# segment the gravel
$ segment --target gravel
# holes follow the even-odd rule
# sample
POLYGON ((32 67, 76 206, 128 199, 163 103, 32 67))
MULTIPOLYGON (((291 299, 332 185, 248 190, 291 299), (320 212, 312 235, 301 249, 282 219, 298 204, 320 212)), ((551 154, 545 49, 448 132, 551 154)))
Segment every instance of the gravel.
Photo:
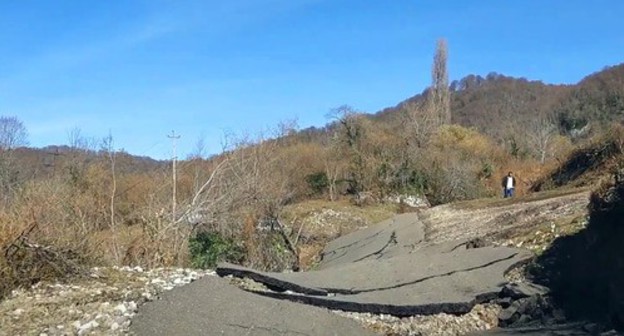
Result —
POLYGON ((385 335, 434 336, 446 336, 463 335, 472 332, 487 330, 496 327, 498 322, 498 315, 501 310, 500 306, 493 304, 478 304, 469 313, 462 315, 439 314, 426 316, 418 315, 401 318, 389 315, 377 315, 365 313, 357 313, 337 311, 335 312, 342 316, 354 319, 362 324, 367 328, 385 335))
MULTIPOLYGON (((204 276, 217 276, 213 271, 176 268, 162 268, 147 270, 141 268, 120 267, 122 268, 93 268, 90 279, 78 279, 68 283, 39 283, 27 289, 13 291, 12 295, 0 303, 0 335, 45 335, 49 336, 62 335, 126 335, 131 322, 141 304, 156 299, 160 293, 192 282, 204 276)), ((399 318, 394 316, 334 311, 338 315, 358 321, 365 327, 382 335, 459 335, 470 332, 495 328, 500 307, 493 304, 476 305, 470 313, 458 316, 445 314, 399 318)), ((260 284, 248 279, 241 280, 230 277, 232 284, 251 290, 269 290, 260 284)))
MULTIPOLYGON (((498 316, 502 309, 498 304, 477 304, 469 313, 461 315, 442 314, 428 315, 418 315, 401 318, 392 315, 348 312, 336 310, 332 312, 341 316, 355 320, 366 328, 382 335, 403 336, 445 336, 460 335, 495 328, 498 323, 498 316)), ((229 276, 230 283, 246 290, 260 292, 271 291, 266 286, 248 278, 241 279, 229 276)))
MULTIPOLYGON (((162 268, 150 270, 144 270, 140 268, 121 267, 123 268, 94 268, 90 279, 76 280, 70 283, 40 283, 28 289, 14 291, 10 297, 0 303, 0 335, 49 335, 126 335, 131 322, 141 304, 155 299, 163 292, 192 282, 204 276, 217 276, 213 271, 176 268, 162 268)), ((501 307, 495 304, 478 304, 470 312, 463 315, 440 314, 424 316, 419 315, 401 318, 389 315, 332 311, 338 315, 355 320, 368 329, 383 335, 437 336, 460 335, 496 327, 501 307)), ((232 284, 253 291, 268 291, 266 287, 249 279, 240 279, 229 277, 232 284)))
POLYGON ((0 335, 45 335, 49 336, 60 335, 123 335, 127 333, 131 320, 141 304, 156 299, 160 293, 189 283, 207 275, 213 276, 217 275, 212 271, 177 268, 162 268, 145 270, 140 267, 122 267, 120 268, 93 268, 89 279, 76 279, 69 283, 39 283, 28 289, 15 290, 9 297, 0 303, 0 335))

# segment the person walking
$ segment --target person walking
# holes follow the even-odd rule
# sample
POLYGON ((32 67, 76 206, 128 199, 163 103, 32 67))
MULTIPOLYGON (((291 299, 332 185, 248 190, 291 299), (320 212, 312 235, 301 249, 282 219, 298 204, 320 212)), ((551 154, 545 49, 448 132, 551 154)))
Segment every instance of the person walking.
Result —
POLYGON ((514 177, 512 172, 509 172, 508 175, 503 178, 502 182, 502 186, 504 190, 504 198, 513 197, 514 195, 514 191, 516 182, 515 177, 514 177))

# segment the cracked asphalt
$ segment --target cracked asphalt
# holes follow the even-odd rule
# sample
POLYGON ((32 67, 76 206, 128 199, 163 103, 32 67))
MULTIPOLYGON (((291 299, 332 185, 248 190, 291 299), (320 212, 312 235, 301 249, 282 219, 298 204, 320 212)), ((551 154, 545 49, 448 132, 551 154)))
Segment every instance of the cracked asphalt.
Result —
POLYGON ((217 275, 249 278, 273 290, 244 291, 219 279, 207 278, 168 293, 159 301, 147 304, 141 308, 130 329, 139 335, 367 335, 359 325, 331 313, 328 309, 399 316, 428 315, 441 313, 460 314, 469 312, 475 305, 496 298, 506 282, 505 272, 532 257, 532 253, 522 249, 488 246, 468 248, 473 245, 467 239, 434 243, 426 242, 424 225, 415 213, 399 215, 370 227, 339 238, 329 243, 323 252, 323 259, 317 270, 306 272, 284 273, 266 273, 236 265, 224 263, 217 268, 217 275))
POLYGON ((338 336, 375 335, 371 332, 363 329, 357 322, 334 314, 325 309, 264 297, 243 291, 229 284, 227 280, 214 277, 205 277, 195 282, 175 289, 164 294, 161 299, 144 305, 134 318, 130 328, 131 334, 156 336, 163 335, 257 335, 261 336, 266 335, 334 335, 338 336))
POLYGON ((324 258, 317 270, 297 273, 265 273, 235 265, 224 263, 217 268, 217 273, 222 276, 230 275, 241 278, 250 278, 271 288, 290 292, 257 292, 262 295, 345 311, 389 314, 397 316, 445 313, 459 314, 468 312, 477 304, 495 298, 507 280, 503 276, 510 268, 532 257, 532 253, 522 249, 488 246, 477 248, 467 248, 468 240, 452 241, 434 244, 424 242, 424 226, 415 213, 400 215, 371 227, 340 238, 329 244, 323 253, 324 258))

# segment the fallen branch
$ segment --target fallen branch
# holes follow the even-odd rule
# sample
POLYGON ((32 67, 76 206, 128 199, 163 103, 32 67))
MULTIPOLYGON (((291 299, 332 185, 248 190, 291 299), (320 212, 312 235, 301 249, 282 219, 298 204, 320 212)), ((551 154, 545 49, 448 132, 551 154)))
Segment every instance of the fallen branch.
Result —
POLYGON ((292 252, 296 259, 296 263, 293 268, 297 270, 299 269, 300 265, 299 254, 297 250, 296 251, 296 246, 291 240, 288 236, 285 231, 285 227, 282 224, 279 219, 275 219, 275 221, 274 221, 277 225, 279 229, 278 231, 284 240, 288 249, 292 252))

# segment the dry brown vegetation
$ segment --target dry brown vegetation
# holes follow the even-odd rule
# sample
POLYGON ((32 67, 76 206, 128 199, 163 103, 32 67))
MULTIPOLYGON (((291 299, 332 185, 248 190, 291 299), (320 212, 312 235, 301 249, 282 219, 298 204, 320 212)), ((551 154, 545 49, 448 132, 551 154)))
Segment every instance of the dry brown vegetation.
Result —
POLYGON ((565 186, 570 187, 574 187, 591 186, 598 182, 605 176, 605 172, 609 171, 618 165, 624 155, 624 124, 613 124, 603 132, 599 133, 592 137, 572 151, 555 167, 547 174, 537 181, 531 188, 535 191, 546 190, 565 186))

